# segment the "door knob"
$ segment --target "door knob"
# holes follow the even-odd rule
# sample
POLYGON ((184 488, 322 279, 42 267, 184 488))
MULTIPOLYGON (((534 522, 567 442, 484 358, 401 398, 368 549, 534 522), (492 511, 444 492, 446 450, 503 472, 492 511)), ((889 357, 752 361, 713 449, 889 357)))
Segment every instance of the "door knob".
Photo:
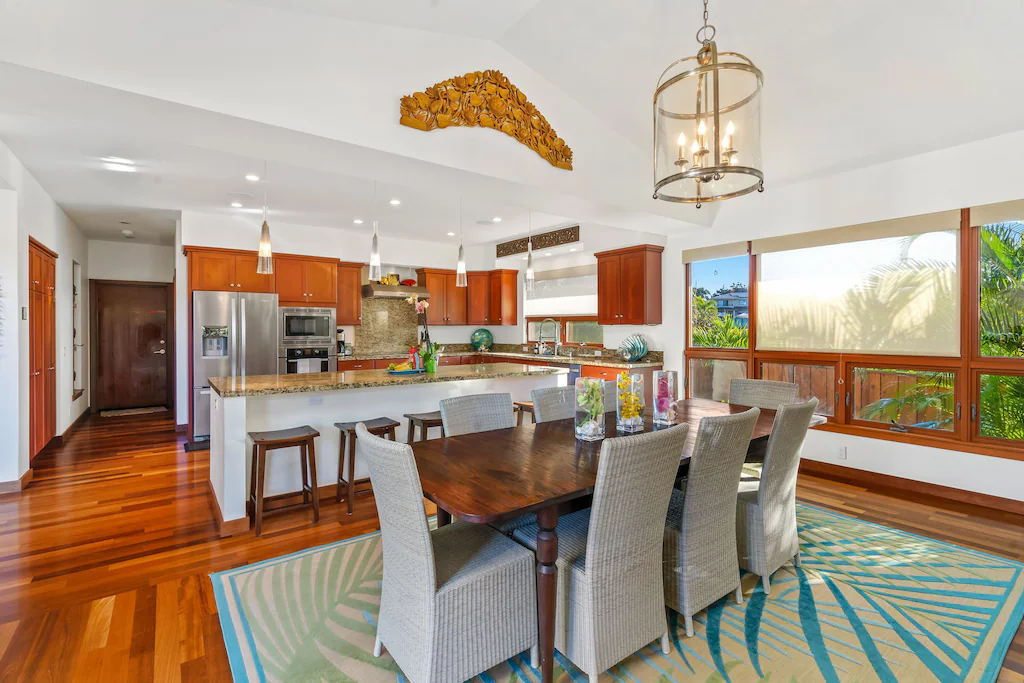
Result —
POLYGON ((161 348, 161 349, 158 350, 153 352, 155 354, 166 354, 166 349, 161 348))

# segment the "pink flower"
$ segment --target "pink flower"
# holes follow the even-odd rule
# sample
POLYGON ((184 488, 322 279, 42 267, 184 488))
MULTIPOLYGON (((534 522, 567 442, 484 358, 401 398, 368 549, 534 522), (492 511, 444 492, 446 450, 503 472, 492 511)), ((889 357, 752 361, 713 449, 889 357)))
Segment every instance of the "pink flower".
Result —
POLYGON ((416 305, 416 310, 417 314, 424 314, 429 306, 429 302, 424 300, 417 300, 416 305))

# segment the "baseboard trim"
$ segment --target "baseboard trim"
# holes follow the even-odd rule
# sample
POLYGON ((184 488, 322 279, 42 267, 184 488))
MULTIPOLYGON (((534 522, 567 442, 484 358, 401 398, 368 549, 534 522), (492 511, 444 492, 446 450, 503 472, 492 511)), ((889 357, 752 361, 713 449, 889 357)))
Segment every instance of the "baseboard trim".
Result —
POLYGON ((186 432, 188 427, 187 423, 185 424, 176 424, 175 431, 178 433, 184 433, 186 432))
POLYGON ((207 483, 208 497, 211 509, 217 525, 218 532, 221 538, 225 538, 243 533, 248 532, 250 528, 250 521, 248 516, 233 520, 225 521, 221 510, 212 486, 212 483, 208 478, 207 483))
POLYGON ((34 477, 34 470, 30 467, 20 478, 12 481, 0 482, 0 495, 15 493, 19 493, 27 487, 32 481, 34 477))
POLYGON ((91 412, 91 407, 87 407, 68 427, 62 434, 56 436, 55 439, 56 445, 63 445, 68 438, 82 425, 91 412))
POLYGON ((801 459, 799 471, 805 474, 822 477, 854 485, 863 486, 870 489, 882 487, 906 491, 964 503, 976 505, 1014 514, 1024 515, 1024 502, 1011 499, 883 474, 813 460, 801 459))

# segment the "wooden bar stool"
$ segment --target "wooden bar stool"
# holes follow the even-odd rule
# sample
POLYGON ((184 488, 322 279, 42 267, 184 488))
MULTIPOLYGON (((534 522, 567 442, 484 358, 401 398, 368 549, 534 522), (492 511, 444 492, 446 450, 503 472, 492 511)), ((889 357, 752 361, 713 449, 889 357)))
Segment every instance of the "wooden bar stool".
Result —
POLYGON ((521 426, 523 423, 523 416, 528 413, 531 417, 531 421, 535 423, 536 419, 534 415, 533 401, 521 401, 512 403, 517 416, 517 426, 521 426))
POLYGON ((416 427, 420 427, 420 441, 426 441, 428 436, 428 430, 433 427, 437 427, 441 429, 441 436, 444 437, 444 430, 440 410, 428 413, 406 414, 403 416, 409 420, 408 425, 407 443, 412 444, 414 441, 416 427))
POLYGON ((256 537, 261 534, 263 514, 265 469, 268 451, 295 447, 299 448, 302 479, 302 502, 297 504, 275 509, 274 512, 286 510, 302 505, 308 505, 311 497, 315 522, 319 522, 319 499, 317 483, 315 452, 315 438, 320 436, 318 431, 307 425, 294 428, 262 432, 249 432, 248 436, 253 444, 249 502, 250 514, 254 520, 256 537))
MULTIPOLYGON (((334 426, 340 430, 338 473, 336 487, 336 502, 340 503, 344 497, 347 501, 347 514, 351 515, 353 511, 353 500, 355 483, 354 473, 357 438, 355 428, 358 422, 335 423, 334 426), (344 480, 344 466, 347 450, 347 455, 349 474, 349 480, 344 480), (347 490, 346 496, 342 494, 344 486, 347 490)), ((361 421, 371 434, 396 441, 395 429, 400 425, 400 422, 384 417, 361 421)), ((359 484, 369 480, 360 479, 359 484)))

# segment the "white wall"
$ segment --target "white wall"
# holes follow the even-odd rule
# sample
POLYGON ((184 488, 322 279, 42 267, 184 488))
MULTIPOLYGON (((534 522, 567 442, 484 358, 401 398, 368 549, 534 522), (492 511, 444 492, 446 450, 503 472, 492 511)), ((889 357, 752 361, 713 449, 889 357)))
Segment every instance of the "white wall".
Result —
MULTIPOLYGON (((19 355, 20 333, 20 323, 19 272, 18 197, 15 191, 8 189, 0 189, 0 434, 8 435, 0 449, 0 481, 7 482, 17 479, 24 471, 19 469, 18 439, 11 437, 20 433, 21 416, 20 411, 19 381, 22 373, 19 355)), ((0 188, 5 185, 0 175, 0 188)))
MULTIPOLYGON (((86 369, 83 385, 86 389, 85 394, 72 403, 73 341, 72 333, 73 271, 72 262, 77 260, 88 272, 88 252, 86 239, 77 227, 57 205, 6 146, 0 142, 0 178, 17 196, 17 243, 14 247, 17 260, 17 269, 12 271, 10 254, 0 258, 0 274, 4 288, 4 324, 11 322, 7 302, 14 304, 16 322, 4 328, 5 353, 16 353, 18 359, 17 392, 12 384, 4 386, 0 400, 0 413, 18 413, 17 448, 10 438, 0 448, 0 481, 9 481, 19 477, 29 469, 29 321, 21 320, 20 311, 29 304, 28 277, 28 241, 30 236, 57 254, 56 273, 56 433, 61 434, 88 406, 88 374, 86 369)), ((88 287, 80 295, 82 306, 88 306, 88 287)), ((88 358, 88 335, 84 335, 83 357, 88 358)), ((0 377, 9 377, 7 369, 0 360, 0 377)), ((0 228, 7 228, 0 212, 0 228)), ((83 319, 89 320, 87 309, 83 319)))
POLYGON ((174 247, 144 244, 127 241, 118 242, 95 240, 88 240, 88 279, 99 280, 114 280, 144 282, 173 282, 175 269, 174 247))

